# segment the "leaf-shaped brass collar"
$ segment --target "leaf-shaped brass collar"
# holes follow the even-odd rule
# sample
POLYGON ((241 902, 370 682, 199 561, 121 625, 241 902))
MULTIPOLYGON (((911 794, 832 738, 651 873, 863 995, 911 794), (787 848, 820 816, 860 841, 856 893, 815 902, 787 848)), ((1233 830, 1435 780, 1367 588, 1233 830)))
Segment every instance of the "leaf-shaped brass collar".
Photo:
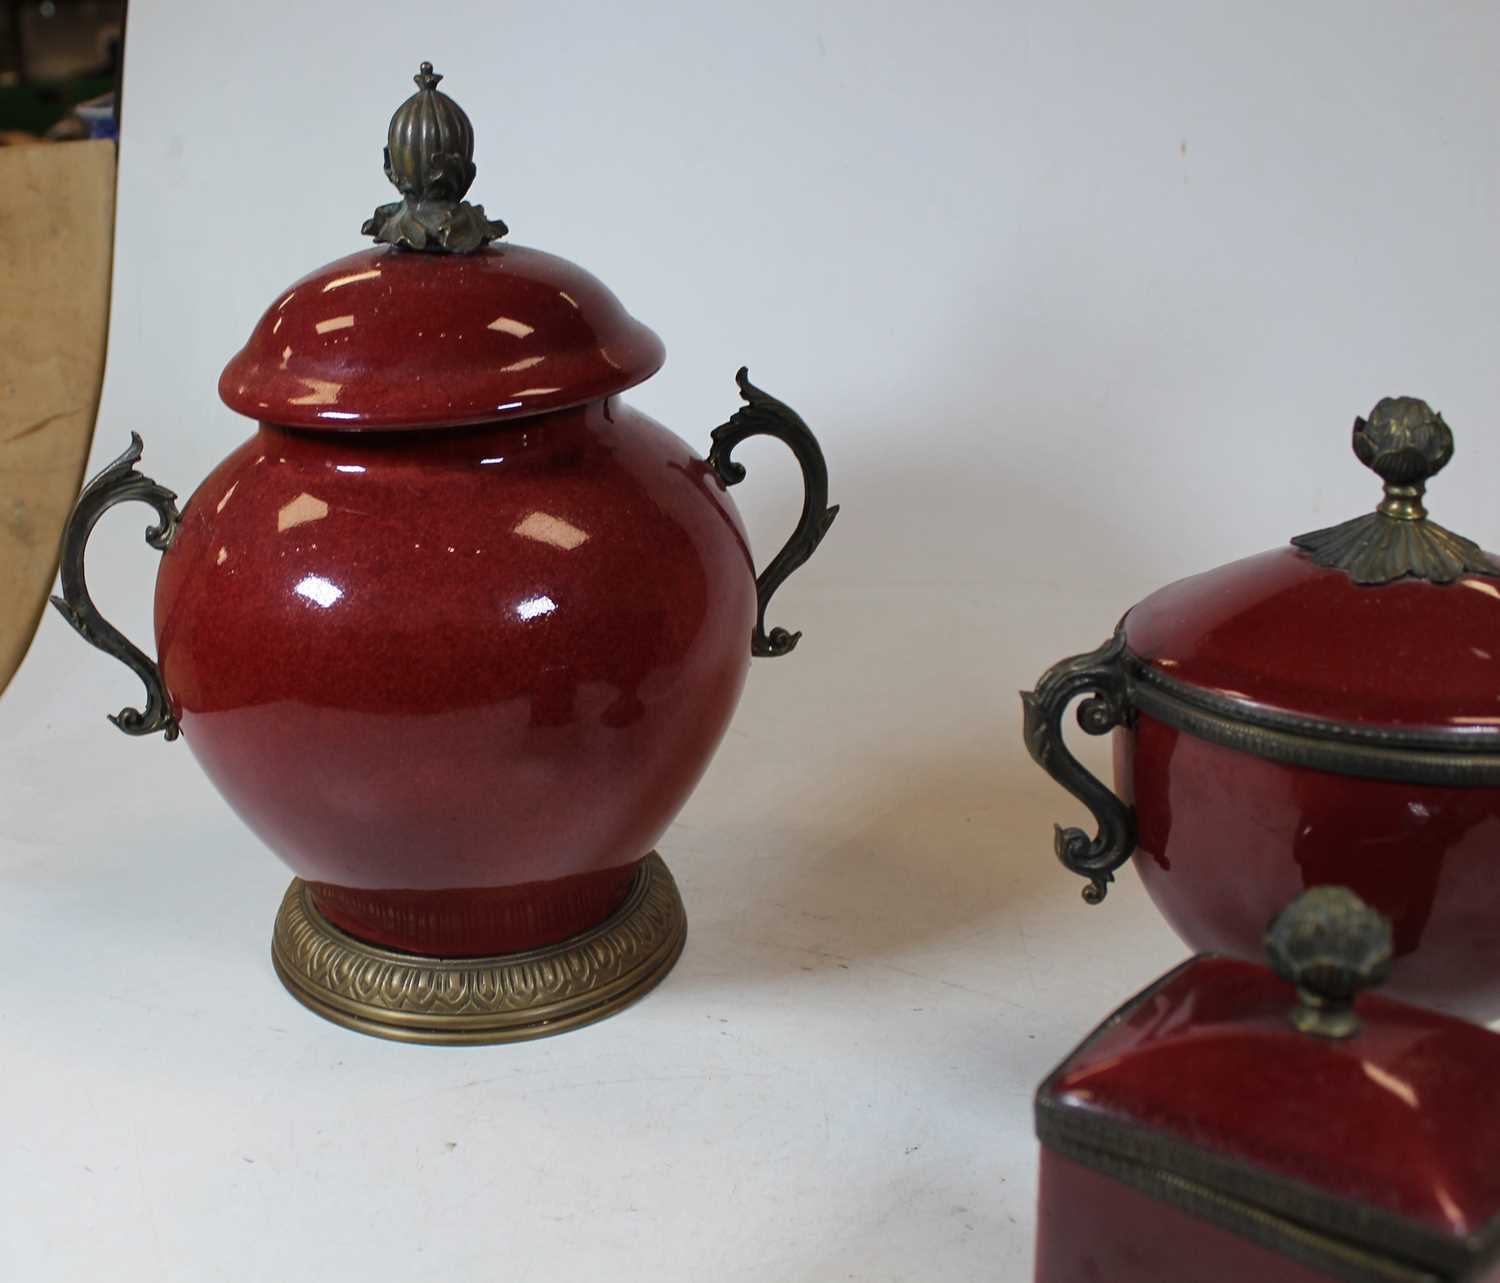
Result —
POLYGON ((1388 396, 1375 406, 1368 419, 1356 418, 1351 440, 1356 457, 1384 479, 1384 497, 1374 512, 1343 523, 1297 536, 1290 542, 1309 553, 1317 564, 1344 570, 1356 583, 1373 586, 1411 577, 1438 584, 1448 584, 1469 573, 1500 577, 1500 567, 1475 543, 1430 520, 1422 501, 1427 481, 1445 466, 1454 452, 1453 436, 1442 416, 1418 398, 1388 396))

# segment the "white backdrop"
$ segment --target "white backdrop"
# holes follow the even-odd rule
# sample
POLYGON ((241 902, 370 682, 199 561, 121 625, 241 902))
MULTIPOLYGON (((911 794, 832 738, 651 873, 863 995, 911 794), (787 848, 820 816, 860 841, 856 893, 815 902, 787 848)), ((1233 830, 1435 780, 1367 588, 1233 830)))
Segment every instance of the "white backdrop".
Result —
MULTIPOLYGON (((49 618, 0 708, 0 1277, 237 1279, 1014 1280, 1027 1276, 1035 1181, 1028 1095, 1042 1075, 1095 1021, 1181 954, 1129 876, 1093 911, 1050 857, 1051 821, 1079 813, 1024 757, 1016 693, 1053 660, 1102 641, 1123 609, 1154 585, 1369 508, 1378 484, 1348 454, 1349 422, 1389 392, 1426 396, 1456 429, 1459 455, 1430 495, 1438 519, 1495 547, 1494 353, 1499 349, 1500 9, 1474 4, 762 0, 755 4, 135 0, 128 37, 113 326, 94 468, 142 431, 148 472, 183 494, 250 430, 216 400, 217 373, 282 285, 361 244, 359 224, 389 193, 379 164, 385 122, 427 57, 477 124, 478 199, 526 242, 581 261, 667 341, 668 367, 629 399, 700 445, 733 406, 735 367, 799 408, 823 439, 842 516, 819 555, 776 600, 776 622, 807 630, 795 657, 756 666, 736 727, 664 848, 690 903, 689 951, 664 989, 624 1017, 559 1040, 468 1052, 394 1047, 325 1027, 283 996, 268 967, 268 931, 286 876, 212 795, 183 746, 126 741, 102 717, 137 695, 132 679, 49 618)), ((132 509, 101 524, 90 566, 102 603, 144 640, 155 564, 132 509)), ((736 497, 765 556, 790 527, 800 499, 791 461, 762 444, 736 497)))

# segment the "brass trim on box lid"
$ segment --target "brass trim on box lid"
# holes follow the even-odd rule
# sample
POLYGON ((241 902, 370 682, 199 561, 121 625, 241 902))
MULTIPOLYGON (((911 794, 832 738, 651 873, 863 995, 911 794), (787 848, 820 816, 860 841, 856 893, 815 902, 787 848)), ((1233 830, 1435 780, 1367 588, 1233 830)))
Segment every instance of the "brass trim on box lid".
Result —
POLYGON ((1178 1208, 1349 1283, 1435 1283, 1469 1277, 1476 1265, 1490 1267, 1500 1258, 1500 1216, 1490 1219, 1479 1233, 1465 1238, 1445 1235, 1388 1210, 1341 1197, 1238 1157, 1229 1157, 1131 1119, 1112 1117, 1097 1108, 1065 1104, 1055 1096, 1056 1082, 1074 1060, 1195 965, 1218 955, 1200 954, 1180 964, 1126 1002, 1065 1057, 1039 1087, 1033 1102, 1036 1135, 1044 1147, 1178 1208))
POLYGON ((1442 1283, 1455 1277, 1368 1250, 1357 1242, 1312 1227, 1297 1219, 1179 1173, 1180 1157, 1161 1157, 1162 1166, 1138 1157, 1122 1157, 1111 1150, 1091 1147, 1045 1125, 1040 1107, 1037 1116, 1038 1137, 1049 1150, 1180 1210, 1347 1283, 1442 1283))

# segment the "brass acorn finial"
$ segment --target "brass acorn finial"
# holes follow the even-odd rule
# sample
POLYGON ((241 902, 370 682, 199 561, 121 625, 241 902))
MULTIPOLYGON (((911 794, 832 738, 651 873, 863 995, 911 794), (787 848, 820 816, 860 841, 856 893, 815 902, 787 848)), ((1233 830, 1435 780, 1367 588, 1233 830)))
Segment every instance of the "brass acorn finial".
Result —
POLYGON ((1335 1039, 1351 1036, 1361 1026, 1353 1005, 1356 993, 1384 981, 1389 972, 1393 950, 1392 923, 1346 886, 1319 886, 1305 891, 1272 920, 1265 933, 1265 951, 1274 972, 1298 986, 1299 1006, 1290 1013, 1291 1022, 1302 1032, 1335 1039))
POLYGON ((1452 583, 1466 575, 1500 576, 1500 569, 1478 545, 1430 520, 1423 501, 1427 481, 1450 461, 1454 448, 1453 434, 1441 415, 1421 399, 1403 396, 1382 398, 1366 418, 1355 418, 1351 441, 1355 455, 1384 481, 1384 497, 1373 512, 1335 526, 1296 536, 1291 543, 1307 552, 1317 564, 1344 570, 1357 584, 1375 586, 1410 577, 1438 584, 1452 583))
POLYGON ((1378 402, 1367 418, 1356 418, 1352 432, 1352 446, 1357 458, 1385 481, 1387 497, 1378 510, 1401 520, 1419 520, 1427 515, 1421 501, 1426 481, 1442 469, 1452 457, 1454 447, 1453 434, 1441 416, 1424 401, 1411 397, 1387 397, 1378 402))
POLYGON ((385 173, 404 199, 378 208, 362 230, 380 242, 427 252, 468 253, 507 233, 504 223, 486 218, 483 207, 463 201, 475 177, 473 127, 466 113, 452 98, 436 89, 443 77, 425 60, 413 80, 419 89, 398 108, 391 118, 385 152, 385 173))

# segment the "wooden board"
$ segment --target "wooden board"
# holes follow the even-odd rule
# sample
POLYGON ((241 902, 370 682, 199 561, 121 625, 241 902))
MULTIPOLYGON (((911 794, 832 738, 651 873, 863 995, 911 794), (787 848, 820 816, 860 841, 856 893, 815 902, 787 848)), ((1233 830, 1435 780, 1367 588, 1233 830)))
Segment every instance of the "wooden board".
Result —
POLYGON ((77 495, 93 434, 106 353, 114 207, 115 145, 110 141, 0 147, 0 691, 8 683, 30 643, 55 574, 63 525, 77 495))

